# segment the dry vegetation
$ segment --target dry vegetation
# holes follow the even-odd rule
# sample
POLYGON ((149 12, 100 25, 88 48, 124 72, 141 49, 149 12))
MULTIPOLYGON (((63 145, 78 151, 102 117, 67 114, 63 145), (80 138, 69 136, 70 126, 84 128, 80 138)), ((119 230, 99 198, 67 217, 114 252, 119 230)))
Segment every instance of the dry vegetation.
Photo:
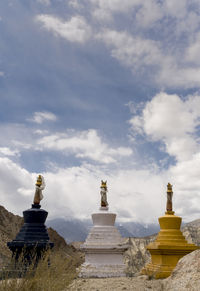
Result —
POLYGON ((23 278, 9 278, 9 276, 5 279, 0 282, 0 290, 5 291, 28 291, 26 290, 35 291, 54 291, 65 290, 66 288, 72 281, 77 276, 76 269, 81 263, 79 256, 69 257, 64 257, 60 254, 54 254, 50 258, 51 265, 48 264, 49 259, 49 255, 48 255, 40 261, 36 269, 31 266, 23 278))

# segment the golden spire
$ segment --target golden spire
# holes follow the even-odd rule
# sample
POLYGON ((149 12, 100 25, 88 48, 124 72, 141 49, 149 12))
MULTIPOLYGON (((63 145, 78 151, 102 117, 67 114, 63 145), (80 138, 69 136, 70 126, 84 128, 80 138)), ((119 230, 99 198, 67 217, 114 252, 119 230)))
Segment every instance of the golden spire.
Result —
POLYGON ((42 184, 42 179, 41 175, 38 175, 36 183, 36 186, 41 186, 42 184))
POLYGON ((167 192, 169 193, 173 193, 172 188, 173 184, 172 186, 170 183, 168 183, 167 188, 167 192))
POLYGON ((174 212, 172 206, 172 199, 173 195, 172 186, 170 183, 168 183, 167 188, 167 199, 166 210, 166 214, 174 214, 174 212))
POLYGON ((105 181, 101 180, 101 188, 103 188, 107 189, 107 181, 103 182, 105 181))

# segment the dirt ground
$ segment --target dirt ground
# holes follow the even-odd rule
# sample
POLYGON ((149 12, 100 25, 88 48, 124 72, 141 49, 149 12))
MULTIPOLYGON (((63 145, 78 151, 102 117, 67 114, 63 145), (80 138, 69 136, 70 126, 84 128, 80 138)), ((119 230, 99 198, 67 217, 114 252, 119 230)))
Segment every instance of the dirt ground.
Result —
POLYGON ((128 277, 106 278, 102 278, 84 279, 80 278, 73 281, 73 283, 65 290, 74 291, 122 291, 120 290, 145 291, 149 290, 154 291, 162 291, 163 287, 162 280, 148 280, 147 276, 139 276, 135 277, 128 277))

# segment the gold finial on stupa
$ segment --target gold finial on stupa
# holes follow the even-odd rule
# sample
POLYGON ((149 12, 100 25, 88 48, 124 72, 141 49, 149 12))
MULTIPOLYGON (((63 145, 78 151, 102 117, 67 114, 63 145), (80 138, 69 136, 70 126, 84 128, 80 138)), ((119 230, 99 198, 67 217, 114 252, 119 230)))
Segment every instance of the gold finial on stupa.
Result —
POLYGON ((41 186, 42 184, 42 179, 41 175, 38 175, 36 183, 36 186, 41 186))
POLYGON ((107 189, 107 181, 103 182, 105 181, 101 180, 101 188, 103 188, 107 189))
POLYGON ((167 192, 172 192, 173 194, 172 188, 173 184, 172 186, 170 183, 168 183, 167 188, 167 192))

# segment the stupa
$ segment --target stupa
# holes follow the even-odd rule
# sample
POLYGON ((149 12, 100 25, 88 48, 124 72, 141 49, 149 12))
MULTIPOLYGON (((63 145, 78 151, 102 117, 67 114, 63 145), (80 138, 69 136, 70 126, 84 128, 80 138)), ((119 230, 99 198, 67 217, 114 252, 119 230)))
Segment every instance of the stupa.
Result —
POLYGON ((121 236, 119 232, 114 225, 115 224, 116 214, 109 211, 107 199, 107 182, 101 181, 101 206, 98 212, 92 214, 93 226, 85 242, 80 248, 85 252, 85 262, 81 266, 79 277, 89 278, 90 277, 117 277, 126 276, 125 271, 126 266, 123 261, 123 252, 127 249, 127 245, 123 244, 124 239, 121 236))
POLYGON ((22 227, 16 237, 13 241, 7 243, 7 245, 12 252, 12 255, 16 263, 17 263, 20 256, 22 256, 21 260, 23 261, 25 267, 29 266, 33 261, 37 264, 38 261, 46 250, 53 247, 54 243, 50 242, 46 227, 44 223, 45 223, 48 214, 49 213, 41 208, 40 202, 43 198, 42 190, 44 190, 45 186, 45 182, 43 176, 39 175, 36 182, 36 186, 33 204, 32 203, 32 208, 27 210, 23 212, 24 222, 22 227))
POLYGON ((182 218, 178 216, 174 215, 174 211, 172 209, 172 195, 173 197, 172 185, 168 182, 167 189, 167 203, 165 215, 159 218, 160 230, 156 239, 154 242, 150 243, 147 247, 151 255, 151 262, 146 265, 142 270, 141 273, 151 276, 155 278, 165 278, 169 276, 179 260, 181 258, 191 252, 199 248, 199 247, 193 244, 188 243, 180 230, 182 218))

